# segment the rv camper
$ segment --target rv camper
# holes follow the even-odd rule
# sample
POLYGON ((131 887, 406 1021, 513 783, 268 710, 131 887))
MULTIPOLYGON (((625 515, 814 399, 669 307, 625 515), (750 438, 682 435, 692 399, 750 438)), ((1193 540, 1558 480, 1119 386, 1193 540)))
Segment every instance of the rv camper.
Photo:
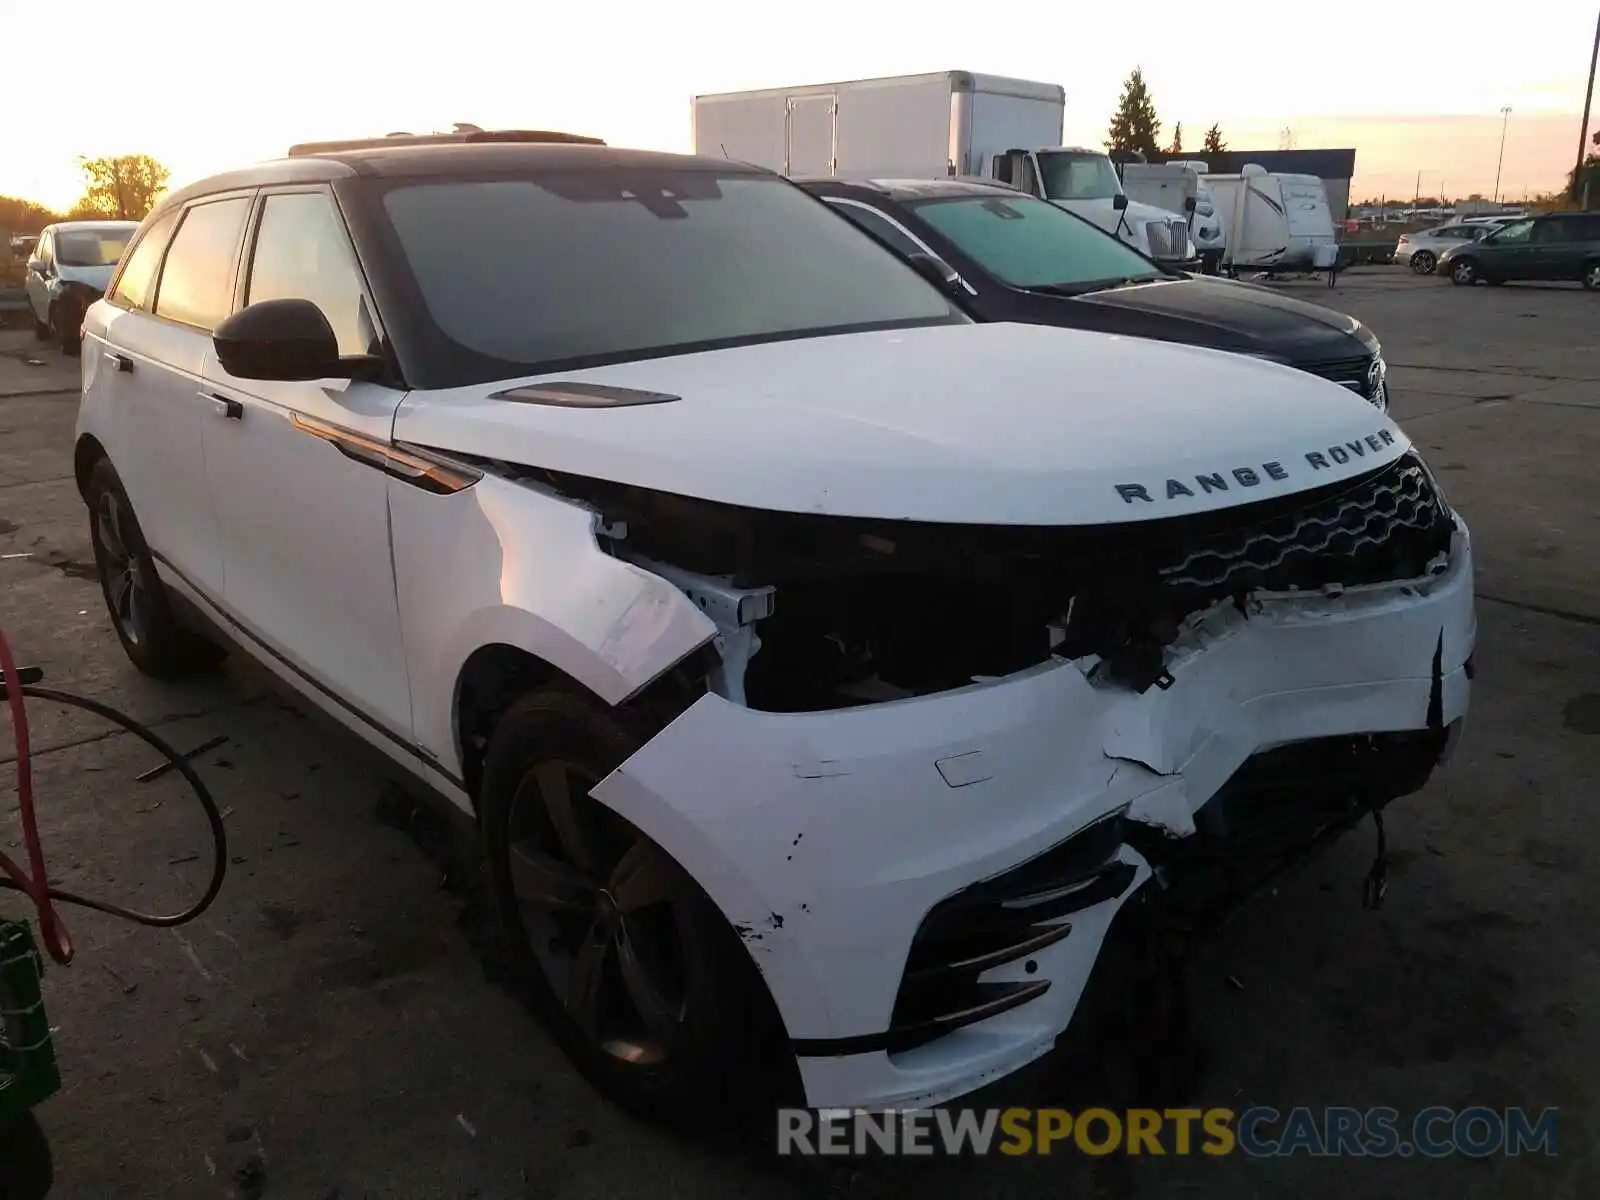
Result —
POLYGON ((1239 174, 1205 176, 1224 224, 1227 248, 1223 263, 1231 271, 1329 271, 1336 265, 1339 247, 1325 188, 1318 176, 1270 173, 1256 164, 1247 164, 1239 174))

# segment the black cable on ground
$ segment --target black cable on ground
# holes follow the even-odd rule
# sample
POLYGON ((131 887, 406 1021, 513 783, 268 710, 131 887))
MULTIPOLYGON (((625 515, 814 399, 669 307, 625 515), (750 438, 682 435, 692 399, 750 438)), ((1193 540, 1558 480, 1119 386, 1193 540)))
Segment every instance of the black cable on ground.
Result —
MULTIPOLYGON (((94 910, 150 927, 175 927, 194 920, 209 908, 221 890, 228 862, 225 826, 218 807, 199 774, 185 757, 149 728, 100 702, 70 693, 35 685, 22 685, 19 690, 22 696, 59 703, 87 711, 112 722, 139 738, 165 757, 187 782, 205 813, 213 842, 214 861, 210 881, 204 893, 196 903, 179 913, 168 915, 149 914, 52 886, 48 888, 48 899, 94 910)), ((0 873, 0 888, 21 891, 28 889, 0 873)))

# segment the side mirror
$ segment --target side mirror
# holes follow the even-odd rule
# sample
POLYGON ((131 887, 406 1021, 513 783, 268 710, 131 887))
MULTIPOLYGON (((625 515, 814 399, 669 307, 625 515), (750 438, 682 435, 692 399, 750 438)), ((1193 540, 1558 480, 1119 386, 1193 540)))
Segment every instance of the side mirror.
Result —
POLYGON ((1125 211, 1128 207, 1129 202, 1126 193, 1117 193, 1113 198, 1113 209, 1118 212, 1125 211))
POLYGON ((325 315, 313 302, 303 299, 274 299, 251 304, 223 321, 213 332, 213 343, 220 365, 236 378, 284 381, 308 381, 330 378, 352 378, 373 361, 368 357, 341 359, 335 334, 325 315))
POLYGON ((907 261, 922 276, 947 293, 956 291, 960 286, 961 278, 958 272, 943 260, 931 254, 918 252, 907 255, 907 261))

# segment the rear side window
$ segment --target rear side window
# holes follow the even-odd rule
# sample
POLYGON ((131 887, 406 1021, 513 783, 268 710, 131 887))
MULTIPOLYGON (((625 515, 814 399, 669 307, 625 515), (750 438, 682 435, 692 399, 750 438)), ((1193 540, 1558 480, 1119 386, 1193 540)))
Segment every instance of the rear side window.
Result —
POLYGON ((305 299, 317 304, 335 331, 341 356, 371 353, 375 339, 365 299, 361 277, 341 219, 327 193, 269 194, 264 203, 249 279, 247 303, 276 299, 305 299))
POLYGON ((161 217, 148 228, 133 249, 109 298, 110 303, 130 309, 146 309, 152 296, 153 287, 163 254, 167 246, 179 214, 175 209, 161 217))
POLYGON ((250 204, 247 196, 195 205, 184 214, 161 272, 155 306, 155 315, 208 331, 228 315, 232 309, 233 269, 250 204))

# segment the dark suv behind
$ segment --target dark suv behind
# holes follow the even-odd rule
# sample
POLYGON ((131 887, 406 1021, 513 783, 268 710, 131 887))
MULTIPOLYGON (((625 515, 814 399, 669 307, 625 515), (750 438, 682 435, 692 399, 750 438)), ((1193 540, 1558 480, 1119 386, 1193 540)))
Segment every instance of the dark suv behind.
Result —
POLYGON ((1477 241, 1454 248, 1440 257, 1436 271, 1449 276, 1456 285, 1469 286, 1480 281, 1493 285, 1509 281, 1581 281, 1587 290, 1600 290, 1600 213, 1562 213, 1537 216, 1515 221, 1477 241))

